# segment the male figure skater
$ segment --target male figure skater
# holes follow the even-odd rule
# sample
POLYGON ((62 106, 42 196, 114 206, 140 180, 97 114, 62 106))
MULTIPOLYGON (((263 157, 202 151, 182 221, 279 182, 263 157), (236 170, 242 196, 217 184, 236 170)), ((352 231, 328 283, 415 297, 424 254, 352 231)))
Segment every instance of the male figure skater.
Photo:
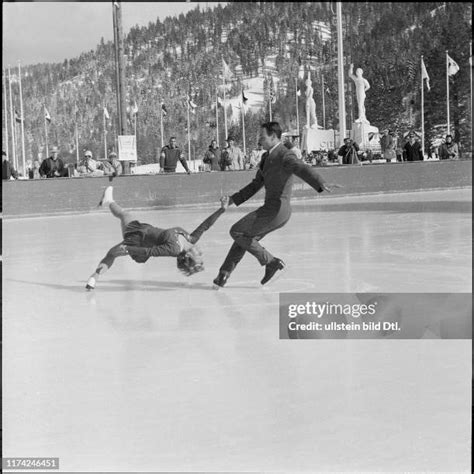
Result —
POLYGON ((86 285, 87 290, 94 289, 97 281, 112 265, 117 257, 128 255, 138 263, 144 263, 151 257, 177 257, 177 263, 178 269, 188 276, 204 270, 202 254, 195 244, 206 230, 211 227, 225 210, 227 203, 227 198, 221 198, 221 207, 210 216, 194 231, 190 234, 180 227, 176 227, 168 229, 160 229, 149 224, 138 222, 130 212, 121 208, 113 199, 113 186, 108 186, 105 191, 99 205, 108 206, 112 214, 120 219, 123 241, 111 248, 106 255, 100 262, 96 270, 89 278, 86 285))
POLYGON ((247 251, 253 255, 265 269, 265 274, 261 282, 262 286, 269 282, 276 272, 284 269, 285 265, 281 259, 275 257, 259 244, 259 240, 269 233, 284 226, 289 220, 291 213, 290 200, 293 181, 293 174, 301 178, 318 192, 326 191, 331 192, 331 188, 340 187, 339 185, 325 183, 321 176, 310 167, 297 158, 294 152, 286 148, 280 141, 282 132, 279 122, 268 122, 261 125, 260 142, 266 151, 262 157, 254 180, 249 184, 236 193, 229 197, 228 204, 234 203, 237 207, 258 192, 261 188, 265 186, 265 201, 263 206, 245 216, 231 227, 230 234, 234 241, 222 266, 217 277, 213 281, 215 290, 225 285, 230 275, 247 251))

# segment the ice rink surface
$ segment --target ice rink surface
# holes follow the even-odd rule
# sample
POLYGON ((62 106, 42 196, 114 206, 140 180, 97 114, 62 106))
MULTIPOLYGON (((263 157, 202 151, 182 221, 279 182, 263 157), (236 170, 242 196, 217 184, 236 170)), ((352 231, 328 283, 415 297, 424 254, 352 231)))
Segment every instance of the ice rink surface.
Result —
MULTIPOLYGON (((333 197, 295 202, 291 222, 262 241, 268 249, 287 263, 287 273, 266 289, 258 285, 264 270, 247 254, 223 290, 215 291, 210 286, 231 243, 228 231, 231 225, 256 205, 229 210, 201 240, 207 270, 188 279, 177 272, 175 258, 155 258, 140 266, 127 257, 119 259, 91 293, 84 290, 85 281, 109 248, 121 240, 118 220, 104 210, 83 215, 5 220, 3 228, 3 456, 59 457, 62 471, 353 471, 470 471, 471 340, 278 340, 278 296, 280 292, 471 292, 471 189, 461 189, 385 195, 333 197)), ((137 219, 162 227, 181 226, 191 231, 214 209, 214 208, 137 211, 137 219)))

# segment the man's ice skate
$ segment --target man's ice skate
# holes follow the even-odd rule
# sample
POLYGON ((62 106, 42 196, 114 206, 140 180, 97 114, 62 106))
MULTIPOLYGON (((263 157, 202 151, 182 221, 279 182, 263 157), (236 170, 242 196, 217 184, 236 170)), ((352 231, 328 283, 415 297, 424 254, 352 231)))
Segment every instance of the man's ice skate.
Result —
MULTIPOLYGON (((266 265, 265 270, 265 274, 262 280, 261 281, 261 285, 264 285, 270 281, 275 275, 279 270, 281 272, 279 273, 278 278, 282 273, 281 271, 285 269, 285 264, 282 260, 277 258, 274 258, 266 265)), ((272 280, 274 281, 277 279, 275 278, 272 280)))
POLYGON ((213 287, 215 290, 219 290, 220 288, 224 287, 230 275, 230 273, 225 271, 220 271, 218 275, 213 281, 213 287))
POLYGON ((86 285, 86 289, 89 290, 89 291, 94 289, 96 284, 96 280, 92 275, 88 280, 86 285))
POLYGON ((98 206, 107 206, 113 202, 114 202, 113 195, 113 186, 108 186, 104 191, 101 201, 100 201, 98 206))

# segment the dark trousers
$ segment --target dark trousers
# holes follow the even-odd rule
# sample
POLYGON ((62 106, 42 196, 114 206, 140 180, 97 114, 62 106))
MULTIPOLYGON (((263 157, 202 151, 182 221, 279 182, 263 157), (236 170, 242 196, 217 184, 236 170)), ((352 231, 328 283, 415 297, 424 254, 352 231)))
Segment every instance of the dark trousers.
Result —
POLYGON ((220 269, 220 271, 232 272, 248 250, 257 259, 262 266, 267 264, 274 258, 273 255, 260 245, 259 241, 269 233, 282 227, 287 223, 290 217, 290 209, 264 213, 261 208, 248 214, 231 227, 230 234, 234 241, 223 264, 220 269))

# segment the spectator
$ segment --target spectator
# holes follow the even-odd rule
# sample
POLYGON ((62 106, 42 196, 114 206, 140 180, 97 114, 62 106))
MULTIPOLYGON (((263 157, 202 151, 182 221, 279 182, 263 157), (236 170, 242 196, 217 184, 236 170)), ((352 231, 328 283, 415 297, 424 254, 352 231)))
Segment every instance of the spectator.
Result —
POLYGON ((30 179, 39 179, 41 178, 40 169, 40 161, 38 160, 34 160, 33 163, 32 174, 30 177, 30 179))
POLYGON ((207 150, 205 155, 203 159, 203 163, 207 165, 208 171, 217 171, 221 170, 220 164, 221 158, 221 151, 217 145, 217 140, 212 140, 208 150, 207 150))
POLYGON ((249 160, 249 169, 253 169, 257 167, 261 160, 262 156, 265 152, 260 142, 258 142, 257 147, 256 149, 252 150, 249 160))
POLYGON ((415 134, 411 132, 408 136, 408 142, 404 145, 403 150, 403 155, 404 161, 423 161, 423 156, 421 147, 420 143, 416 139, 415 134))
POLYGON ((228 137, 228 142, 229 146, 228 151, 230 166, 229 164, 231 170, 240 170, 244 169, 244 156, 242 152, 239 147, 235 145, 235 141, 233 137, 228 137))
POLYGON ((165 145, 161 150, 160 155, 160 172, 169 173, 175 173, 177 165, 178 160, 179 160, 187 173, 188 174, 192 173, 190 171, 183 153, 176 143, 176 137, 171 137, 169 145, 165 145))
POLYGON ((7 155, 5 151, 2 151, 2 180, 4 180, 17 179, 18 177, 17 173, 10 161, 8 159, 7 155))
POLYGON ((395 145, 392 135, 390 133, 389 129, 383 130, 383 134, 380 139, 380 144, 383 158, 385 159, 387 163, 391 162, 394 160, 396 160, 395 145))
POLYGON ((87 150, 84 155, 84 159, 79 166, 77 170, 80 176, 84 176, 97 177, 104 175, 104 172, 100 167, 99 163, 95 160, 93 158, 92 152, 89 150, 87 150))
POLYGON ((342 157, 343 164, 359 164, 359 161, 357 155, 359 151, 359 148, 356 142, 349 138, 344 138, 344 145, 338 150, 338 155, 342 157))
POLYGON ((221 171, 227 171, 231 170, 231 166, 232 162, 229 155, 229 145, 227 140, 226 142, 225 140, 223 149, 221 153, 221 159, 219 164, 220 166, 221 171))
POLYGON ((331 162, 336 162, 337 160, 337 156, 336 151, 331 149, 331 150, 328 151, 328 161, 331 162))
POLYGON ((442 160, 446 159, 457 160, 459 159, 459 154, 458 145, 452 140, 452 135, 448 134, 446 137, 445 142, 441 145, 440 150, 440 159, 442 160))
POLYGON ((47 158, 42 162, 39 170, 41 177, 52 178, 59 177, 63 177, 67 176, 67 170, 64 166, 63 161, 59 157, 59 151, 58 147, 54 146, 51 151, 51 157, 47 158))
POLYGON ((108 160, 104 160, 101 164, 101 168, 106 176, 120 176, 123 172, 122 165, 117 158, 117 153, 113 151, 108 154, 108 160))

